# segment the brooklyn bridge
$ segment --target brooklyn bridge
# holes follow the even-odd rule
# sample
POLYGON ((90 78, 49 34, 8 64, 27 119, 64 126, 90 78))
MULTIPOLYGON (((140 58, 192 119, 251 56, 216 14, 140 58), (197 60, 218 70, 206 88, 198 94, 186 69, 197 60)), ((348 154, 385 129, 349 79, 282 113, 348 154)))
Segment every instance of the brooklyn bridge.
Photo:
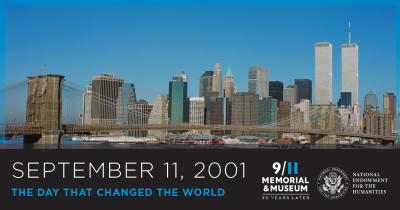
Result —
MULTIPOLYGON (((25 144, 59 144, 61 136, 66 135, 94 135, 100 133, 111 133, 119 131, 148 131, 152 130, 167 131, 201 130, 208 131, 237 131, 245 133, 264 132, 274 132, 280 135, 284 133, 295 133, 312 136, 312 143, 318 142, 322 138, 327 136, 344 137, 354 137, 376 141, 382 144, 394 144, 396 137, 393 135, 373 135, 362 132, 352 132, 346 131, 339 127, 321 129, 317 128, 301 126, 296 127, 290 126, 292 121, 296 121, 295 117, 279 120, 270 124, 245 125, 225 124, 204 124, 198 125, 186 123, 172 123, 156 124, 152 123, 142 124, 120 124, 114 123, 100 124, 83 124, 81 114, 84 89, 73 83, 68 81, 61 75, 50 74, 29 77, 25 80, 5 87, 2 90, 5 97, 5 119, 0 126, 0 135, 11 136, 23 136, 25 144)), ((101 96, 100 103, 116 105, 116 101, 101 96)), ((139 114, 148 115, 145 112, 139 114)), ((311 111, 310 115, 316 114, 311 111)))

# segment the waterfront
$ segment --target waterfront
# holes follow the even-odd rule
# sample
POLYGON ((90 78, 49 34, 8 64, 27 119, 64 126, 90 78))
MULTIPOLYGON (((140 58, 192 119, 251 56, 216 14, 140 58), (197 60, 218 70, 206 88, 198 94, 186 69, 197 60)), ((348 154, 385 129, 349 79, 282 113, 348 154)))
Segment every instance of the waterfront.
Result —
MULTIPOLYGON (((168 144, 164 143, 160 144, 126 143, 116 143, 75 141, 74 142, 70 136, 63 136, 60 145, 42 145, 38 144, 33 147, 36 149, 400 149, 399 143, 394 146, 390 145, 348 144, 337 144, 327 145, 322 144, 318 145, 286 144, 256 144, 252 143, 248 144, 224 144, 220 145, 216 144, 168 144)), ((23 138, 19 137, 15 139, 7 139, 3 137, 0 137, 0 149, 23 149, 28 148, 23 145, 23 138)))

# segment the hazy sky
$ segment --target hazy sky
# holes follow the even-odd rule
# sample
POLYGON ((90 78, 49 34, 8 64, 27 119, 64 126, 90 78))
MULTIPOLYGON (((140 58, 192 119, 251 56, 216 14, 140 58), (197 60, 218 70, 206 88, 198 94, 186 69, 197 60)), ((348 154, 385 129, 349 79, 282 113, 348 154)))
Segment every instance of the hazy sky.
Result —
POLYGON ((6 83, 11 84, 25 79, 26 76, 47 73, 65 74, 67 80, 78 84, 83 87, 90 83, 92 76, 102 73, 113 73, 127 81, 135 84, 138 97, 153 101, 156 95, 168 94, 168 82, 173 75, 185 71, 189 78, 189 96, 198 96, 199 76, 206 70, 211 70, 216 60, 221 61, 224 75, 230 64, 237 85, 241 91, 247 91, 247 73, 249 65, 258 64, 268 67, 270 80, 282 80, 285 86, 293 83, 295 78, 308 78, 314 80, 314 42, 329 41, 333 44, 333 94, 335 104, 339 97, 341 72, 340 61, 340 44, 347 42, 347 28, 349 19, 352 24, 352 40, 359 44, 359 94, 361 103, 365 94, 370 90, 378 95, 381 105, 383 93, 396 91, 396 35, 395 8, 387 6, 295 6, 242 5, 238 6, 221 5, 183 6, 175 5, 151 6, 147 5, 113 6, 39 6, 18 6, 8 7, 5 13, 5 63, 6 83), (48 65, 47 70, 43 69, 44 64, 48 65))

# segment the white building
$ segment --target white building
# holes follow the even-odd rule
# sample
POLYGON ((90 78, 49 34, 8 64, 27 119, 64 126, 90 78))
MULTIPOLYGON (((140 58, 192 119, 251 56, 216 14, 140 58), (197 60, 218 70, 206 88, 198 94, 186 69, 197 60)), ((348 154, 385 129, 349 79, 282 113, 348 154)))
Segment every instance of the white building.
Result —
POLYGON ((304 123, 309 123, 310 121, 310 109, 311 103, 310 105, 310 100, 307 99, 303 99, 299 102, 301 103, 295 104, 295 107, 299 108, 304 114, 304 123))
POLYGON ((204 97, 190 97, 189 100, 189 124, 203 125, 204 123, 204 116, 205 102, 204 97))
POLYGON ((83 94, 83 102, 82 119, 82 123, 83 125, 87 125, 91 124, 91 112, 92 94, 92 87, 93 86, 89 85, 85 88, 85 90, 83 94))
POLYGON ((350 109, 346 107, 342 106, 338 108, 339 113, 341 121, 341 127, 342 131, 345 131, 350 132, 352 129, 350 127, 352 115, 352 113, 350 109))
POLYGON ((347 132, 357 133, 359 132, 360 122, 360 116, 358 110, 359 110, 358 105, 353 106, 355 107, 346 107, 342 106, 338 108, 339 116, 340 114, 341 126, 341 130, 347 132))
POLYGON ((268 69, 257 65, 255 66, 251 66, 249 67, 248 76, 248 92, 258 94, 260 98, 261 97, 269 97, 269 86, 268 73, 268 69))
POLYGON ((352 105, 357 104, 359 104, 358 98, 358 45, 353 43, 347 43, 349 44, 344 44, 341 46, 342 60, 341 64, 342 66, 342 92, 351 92, 351 101, 352 105))
POLYGON ((310 128, 310 101, 306 99, 302 99, 299 104, 295 104, 291 110, 291 114, 292 128, 303 128, 307 129, 310 128))
POLYGON ((288 87, 283 89, 283 101, 288 101, 290 102, 292 107, 296 104, 297 100, 296 91, 297 93, 296 86, 289 86, 288 87))
POLYGON ((327 42, 315 43, 315 95, 316 99, 315 100, 317 105, 331 104, 332 100, 332 47, 331 43, 327 42))

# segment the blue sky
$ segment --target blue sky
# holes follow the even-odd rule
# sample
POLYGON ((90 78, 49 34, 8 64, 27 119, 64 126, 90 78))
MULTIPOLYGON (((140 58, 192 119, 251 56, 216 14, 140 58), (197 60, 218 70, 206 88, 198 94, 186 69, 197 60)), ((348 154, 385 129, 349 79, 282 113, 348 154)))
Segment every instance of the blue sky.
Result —
POLYGON ((189 77, 189 96, 198 95, 198 79, 205 70, 211 70, 217 59, 221 62, 225 74, 227 65, 230 65, 240 91, 247 91, 247 70, 249 65, 258 64, 268 67, 270 80, 282 80, 286 86, 292 83, 296 77, 314 79, 314 42, 329 41, 333 44, 333 57, 334 101, 337 101, 340 91, 340 44, 347 42, 347 23, 351 19, 353 41, 359 43, 359 79, 360 103, 369 89, 378 94, 381 104, 383 93, 396 91, 396 23, 395 8, 390 6, 330 5, 266 5, 262 4, 252 5, 219 4, 213 5, 188 5, 172 4, 166 5, 28 5, 8 6, 5 11, 5 83, 10 84, 23 80, 29 75, 48 73, 58 73, 66 75, 66 79, 82 86, 89 84, 93 75, 109 72, 124 78, 126 82, 135 82, 138 97, 153 101, 156 95, 168 93, 168 82, 173 75, 185 70, 189 77), (43 70, 44 63, 48 66, 47 70, 43 70))

